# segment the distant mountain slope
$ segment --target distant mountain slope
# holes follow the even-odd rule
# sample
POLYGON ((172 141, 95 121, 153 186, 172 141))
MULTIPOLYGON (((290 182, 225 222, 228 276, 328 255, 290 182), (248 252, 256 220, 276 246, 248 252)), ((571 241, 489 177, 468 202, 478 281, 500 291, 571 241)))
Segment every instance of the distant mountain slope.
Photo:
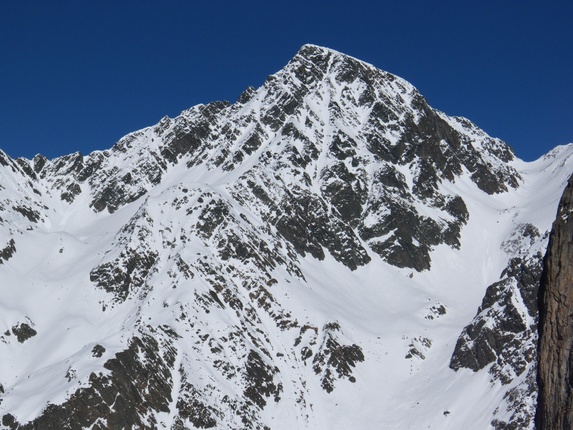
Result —
POLYGON ((573 146, 559 147, 537 162, 523 163, 504 142, 490 137, 466 119, 450 117, 431 108, 417 90, 402 79, 346 55, 308 44, 280 71, 269 77, 260 89, 248 88, 234 104, 223 102, 197 106, 125 137, 109 150, 57 158, 11 159, 0 152, 0 313, 3 325, 0 337, 0 413, 3 429, 214 428, 224 429, 361 428, 532 428, 536 402, 536 297, 542 257, 560 195, 573 168, 573 146))

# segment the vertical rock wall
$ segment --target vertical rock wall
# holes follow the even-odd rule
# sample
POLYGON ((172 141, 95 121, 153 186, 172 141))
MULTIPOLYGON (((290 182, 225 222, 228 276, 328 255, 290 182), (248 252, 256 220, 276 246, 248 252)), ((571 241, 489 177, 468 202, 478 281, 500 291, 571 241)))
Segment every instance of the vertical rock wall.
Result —
POLYGON ((551 235, 547 253, 545 259, 540 288, 540 330, 538 376, 539 393, 536 426, 538 430, 568 430, 573 428, 573 291, 573 175, 563 194, 551 235))

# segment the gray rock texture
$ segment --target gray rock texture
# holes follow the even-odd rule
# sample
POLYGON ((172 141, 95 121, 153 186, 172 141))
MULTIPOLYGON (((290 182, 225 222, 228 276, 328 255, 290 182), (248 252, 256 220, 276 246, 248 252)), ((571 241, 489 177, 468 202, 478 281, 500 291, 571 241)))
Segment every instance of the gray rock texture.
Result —
POLYGON ((571 177, 561 199, 556 219, 554 223, 546 256, 540 288, 540 333, 538 367, 538 383, 539 389, 536 427, 540 430, 550 429, 555 430, 573 428, 573 356, 572 351, 573 339, 573 221, 570 216, 573 211, 573 177, 571 177))

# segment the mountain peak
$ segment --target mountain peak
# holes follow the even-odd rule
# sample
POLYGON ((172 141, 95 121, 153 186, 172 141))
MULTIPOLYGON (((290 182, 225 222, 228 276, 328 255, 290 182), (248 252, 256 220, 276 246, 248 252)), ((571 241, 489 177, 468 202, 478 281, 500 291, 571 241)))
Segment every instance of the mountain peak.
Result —
POLYGON ((368 65, 370 67, 375 67, 359 59, 354 57, 331 48, 326 47, 313 44, 304 44, 297 53, 295 57, 299 56, 309 60, 318 55, 323 56, 334 56, 368 65))
POLYGON ((0 151, 0 263, 0 311, 5 326, 0 327, 0 415, 4 428, 67 428, 72 421, 82 428, 224 428, 235 429, 344 427, 365 428, 384 422, 410 428, 459 428, 471 421, 484 430, 495 420, 521 424, 531 417, 531 408, 512 401, 532 398, 509 389, 532 388, 526 377, 534 365, 534 354, 521 354, 516 345, 534 345, 534 283, 560 179, 550 165, 566 171, 573 163, 560 153, 521 172, 508 147, 465 120, 453 118, 431 108, 417 90, 404 80, 337 51, 309 44, 258 89, 247 89, 235 104, 220 102, 199 105, 122 138, 112 149, 83 156, 78 153, 54 159, 12 160, 0 151), (491 373, 491 379, 506 385, 495 387, 492 401, 473 405, 474 392, 490 393, 490 377, 453 374, 463 368, 491 373), (506 328, 501 337, 489 336, 483 326, 506 328), (359 410, 347 398, 367 403, 359 410), (507 394, 507 408, 496 408, 507 394), (514 418, 505 411, 516 410, 522 415, 514 418), (455 356, 447 367, 458 338, 455 356), (475 314, 474 324, 463 329, 475 314))
POLYGON ((330 48, 312 44, 306 44, 301 47, 297 53, 289 63, 292 63, 300 66, 300 63, 311 63, 320 69, 324 73, 340 71, 340 68, 346 69, 350 68, 357 69, 355 68, 369 69, 372 71, 383 72, 370 64, 351 56, 330 48))
POLYGON ((333 49, 313 44, 305 44, 298 50, 297 56, 301 56, 307 58, 312 57, 310 56, 318 54, 327 55, 339 55, 347 57, 347 55, 333 49))

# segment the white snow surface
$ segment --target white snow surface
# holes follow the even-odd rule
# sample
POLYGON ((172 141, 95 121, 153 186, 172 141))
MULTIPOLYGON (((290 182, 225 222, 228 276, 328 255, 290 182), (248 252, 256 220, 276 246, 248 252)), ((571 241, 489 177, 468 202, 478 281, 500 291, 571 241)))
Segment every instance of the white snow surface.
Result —
MULTIPOLYGON (((508 388, 492 380, 486 369, 477 373, 465 368, 455 372, 448 365, 459 334, 475 315, 488 286, 499 279, 511 256, 502 247, 520 224, 531 223, 544 233, 550 230, 561 194, 573 169, 573 144, 559 147, 533 163, 515 159, 506 163, 522 176, 518 187, 492 195, 480 190, 467 172, 439 184, 441 194, 462 196, 470 215, 462 229, 459 250, 442 244, 431 250, 431 269, 420 271, 392 266, 370 250, 371 262, 352 271, 326 252, 325 260, 288 254, 293 251, 263 220, 269 209, 239 202, 241 180, 257 178, 262 183, 280 171, 280 183, 297 185, 307 176, 310 190, 321 191, 321 172, 335 161, 325 146, 317 161, 302 169, 280 170, 286 144, 304 153, 304 142, 277 132, 269 125, 258 131, 264 138, 261 145, 228 170, 212 161, 225 152, 237 154, 255 130, 248 117, 260 117, 275 95, 267 85, 242 106, 227 107, 238 130, 231 147, 206 146, 155 169, 163 172, 158 184, 141 176, 130 188, 144 187, 144 195, 112 212, 90 208, 98 184, 82 184, 81 191, 70 204, 59 196, 69 185, 65 176, 48 176, 32 181, 13 160, 0 164, 1 250, 13 238, 17 252, 0 266, 0 382, 2 388, 0 416, 10 413, 22 424, 34 419, 50 404, 61 404, 80 387, 88 386, 90 374, 110 373, 102 365, 128 346, 130 339, 150 327, 169 326, 177 333, 175 369, 185 369, 185 375, 215 408, 224 396, 241 396, 243 388, 240 378, 226 378, 213 367, 210 346, 196 343, 197 331, 211 336, 232 368, 243 369, 248 348, 258 348, 249 338, 237 347, 226 341, 241 327, 246 327, 270 355, 263 360, 280 367, 281 401, 267 400, 259 419, 272 429, 487 429, 508 388), (338 343, 359 345, 366 359, 352 368, 355 383, 342 377, 330 394, 323 389, 311 363, 299 359, 302 346, 316 349, 325 333, 322 328, 333 321, 339 324, 338 343), (257 307, 244 283, 268 278, 250 261, 233 261, 234 269, 214 250, 231 233, 243 238, 259 238, 286 261, 296 261, 301 277, 281 263, 270 268, 270 311, 257 307), (117 301, 113 294, 95 286, 90 274, 95 267, 119 259, 123 252, 158 252, 157 261, 142 290, 131 292, 125 301, 117 301), (209 312, 196 304, 198 295, 207 294, 212 285, 197 270, 199 260, 221 269, 224 280, 253 312, 244 314, 212 305, 209 312), (233 221, 209 238, 201 240, 196 226, 201 224, 201 209, 211 202, 223 202, 233 221), (20 344, 11 328, 25 322, 38 333, 20 344), (275 317, 283 312, 300 324, 294 329, 280 329, 275 317), (32 222, 12 207, 25 205, 39 212, 38 222, 32 222), (176 270, 177 257, 192 265, 195 276, 187 278, 176 270), (275 172, 262 169, 260 159, 275 155, 275 172), (433 307, 443 305, 447 312, 429 319, 433 307), (317 328, 303 332, 301 344, 294 346, 304 324, 317 328), (106 348, 101 358, 91 354, 96 344, 106 348), (413 345, 423 356, 405 358, 413 345)), ((346 89, 327 77, 302 102, 306 107, 287 119, 314 141, 328 141, 330 132, 342 129, 358 142, 369 111, 354 109, 351 99, 362 93, 362 83, 357 80, 346 89), (353 109, 353 114, 334 119, 328 109, 330 99, 337 100, 341 109, 353 109)), ((193 117, 200 106, 122 139, 112 150, 80 157, 85 162, 99 156, 108 179, 139 170, 143 160, 152 165, 167 135, 193 117)), ((415 97, 415 88, 398 78, 386 84, 384 98, 396 100, 397 125, 415 97)), ((183 373, 173 371, 171 412, 157 414, 157 428, 172 428, 183 373)), ((228 409, 215 428, 241 427, 239 419, 228 409)), ((367 151, 357 148, 370 175, 381 166, 367 151)), ((419 214, 447 218, 449 214, 417 202, 419 214)), ((290 78, 297 86, 297 78, 282 71, 272 77, 280 88, 290 78)), ((403 165, 398 170, 411 184, 413 172, 403 165)), ((389 143, 397 142, 397 130, 387 126, 389 143)), ((482 136, 475 134, 471 143, 481 151, 482 136)), ((63 159, 46 161, 52 167, 63 159)), ((459 121, 442 114, 453 125, 459 121)))

